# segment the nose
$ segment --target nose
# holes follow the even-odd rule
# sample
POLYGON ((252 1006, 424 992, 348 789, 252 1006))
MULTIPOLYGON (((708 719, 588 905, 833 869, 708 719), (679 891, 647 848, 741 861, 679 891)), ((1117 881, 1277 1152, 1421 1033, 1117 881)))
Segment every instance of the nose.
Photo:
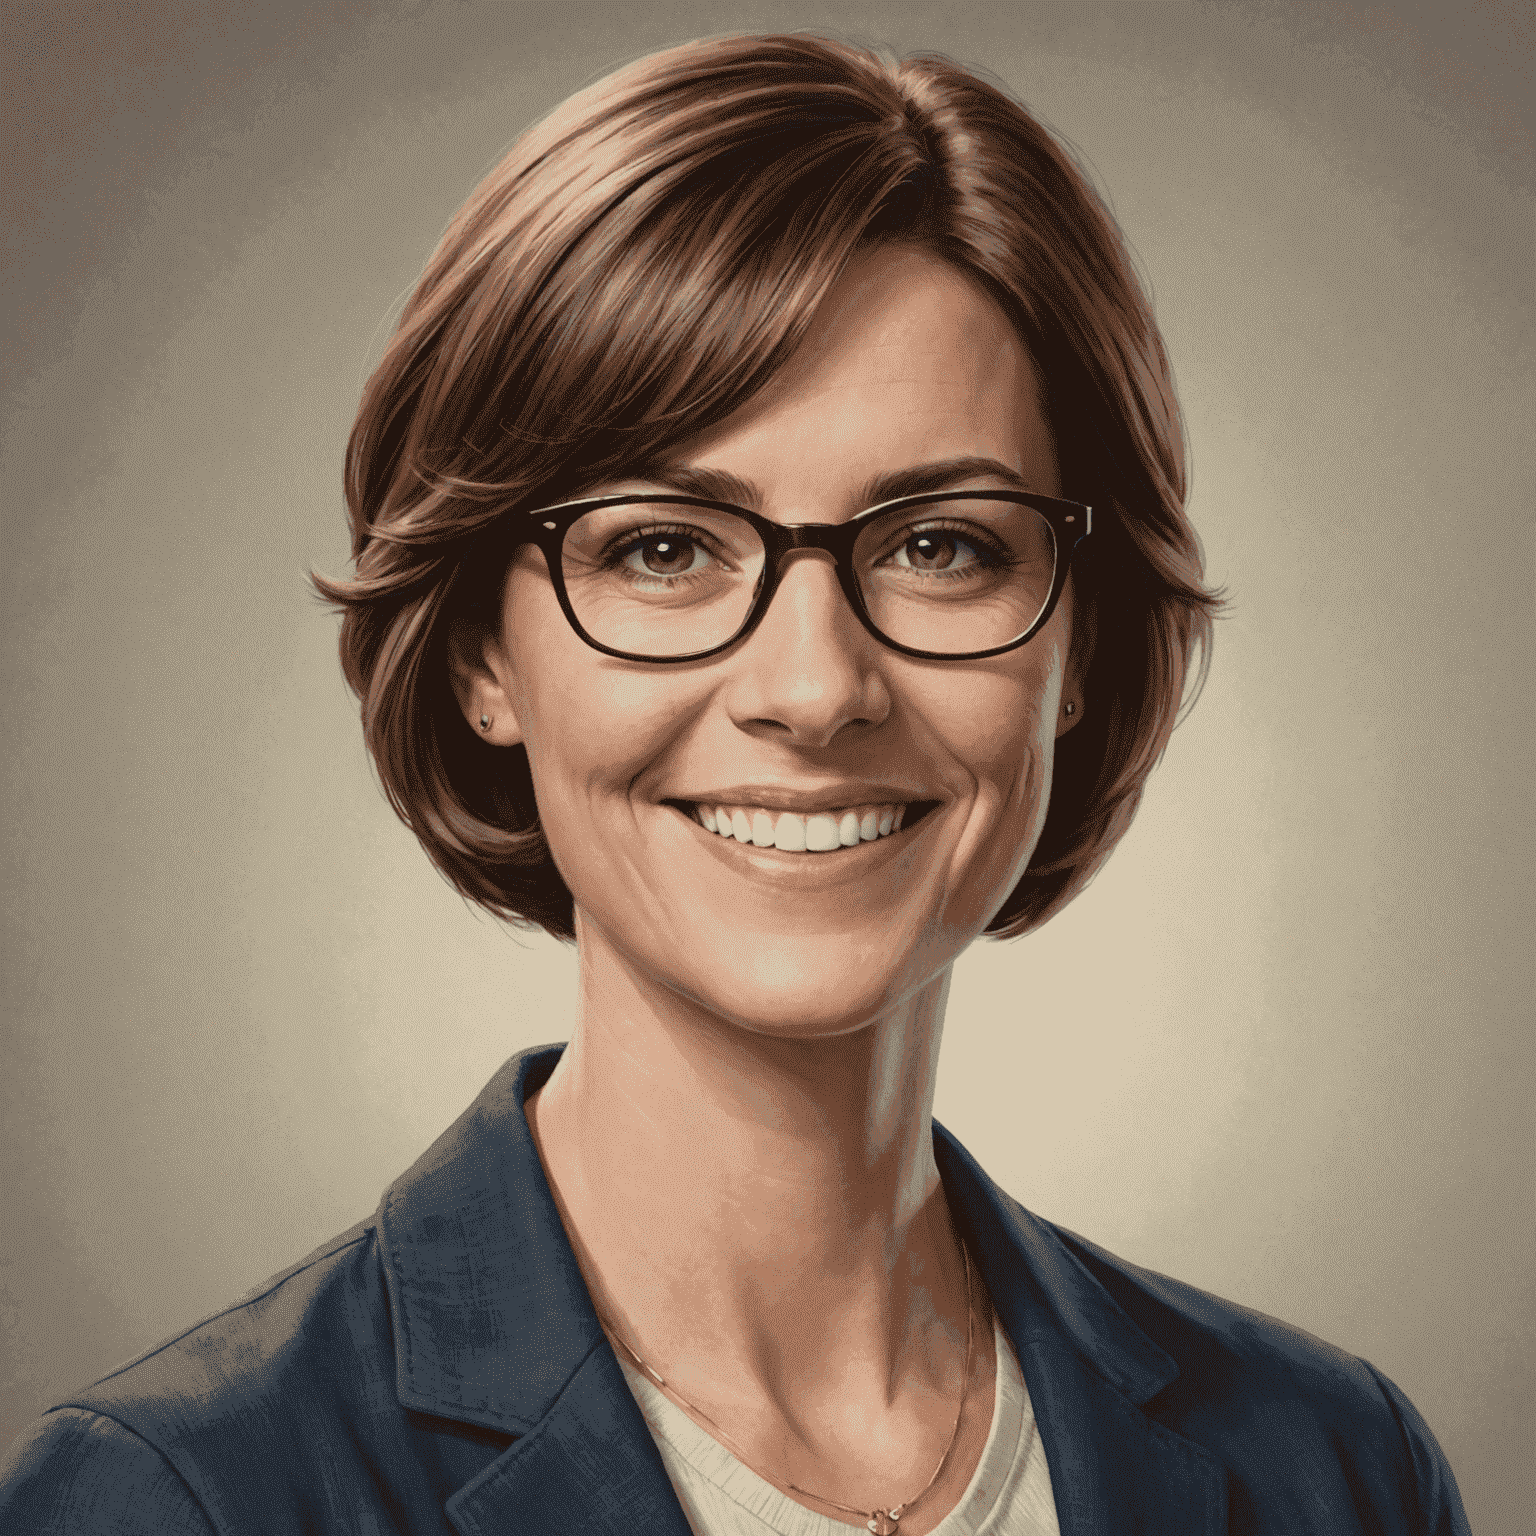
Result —
POLYGON ((735 659, 727 694, 727 707, 738 726, 751 733, 772 735, 806 748, 826 747, 848 725, 877 726, 888 716, 892 702, 881 669, 884 649, 866 632, 840 587, 832 558, 822 550, 794 550, 785 555, 780 582, 766 613, 735 659))

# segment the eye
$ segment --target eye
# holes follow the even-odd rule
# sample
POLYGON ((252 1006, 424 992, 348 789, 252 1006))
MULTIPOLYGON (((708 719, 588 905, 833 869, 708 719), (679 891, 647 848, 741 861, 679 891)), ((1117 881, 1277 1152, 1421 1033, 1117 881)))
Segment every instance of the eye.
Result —
POLYGON ((923 573, 957 572, 996 563, 995 553, 979 538, 967 538, 958 530, 938 527, 910 531, 891 556, 896 566, 923 573))
POLYGON ((647 533, 631 539, 620 553, 620 563, 635 574, 645 576, 676 577, 694 573, 705 568, 711 558, 699 540, 684 531, 662 530, 647 533))

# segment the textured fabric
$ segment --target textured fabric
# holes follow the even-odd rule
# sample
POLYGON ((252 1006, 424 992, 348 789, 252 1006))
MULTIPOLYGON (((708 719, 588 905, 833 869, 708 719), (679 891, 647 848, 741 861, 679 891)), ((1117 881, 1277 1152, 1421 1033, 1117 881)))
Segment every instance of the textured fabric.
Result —
POLYGON ((155 1447, 115 1420, 83 1410, 64 1408, 41 1420, 12 1451, 3 1505, 7 1531, 108 1531, 126 1536, 207 1536, 214 1529, 186 1484, 155 1447))
MULTIPOLYGON (((806 1509, 747 1467, 620 1355, 621 1366, 655 1440, 695 1536, 847 1536, 859 1526, 806 1509)), ((961 1499, 933 1531, 932 1536, 1059 1536, 1048 1470, 1021 1370, 1000 1324, 994 1323, 997 1369, 991 1426, 983 1453, 961 1499)))
MULTIPOLYGON (((454 1126, 387 1191, 378 1213, 236 1303, 60 1403, 0 1464, 0 1534, 10 1536, 114 1536, 153 1531, 279 1536, 321 1533, 581 1533, 585 1536, 692 1536, 659 1452, 592 1309, 526 1124, 523 1101, 555 1068, 558 1045, 514 1056, 454 1126)), ((1027 1381, 1063 1536, 1137 1533, 1394 1536, 1468 1532, 1453 1479, 1430 1432, 1404 1396, 1363 1362, 1275 1321, 1133 1266, 1031 1215, 991 1183, 954 1139, 936 1124, 933 1145, 947 1200, 1027 1381)))

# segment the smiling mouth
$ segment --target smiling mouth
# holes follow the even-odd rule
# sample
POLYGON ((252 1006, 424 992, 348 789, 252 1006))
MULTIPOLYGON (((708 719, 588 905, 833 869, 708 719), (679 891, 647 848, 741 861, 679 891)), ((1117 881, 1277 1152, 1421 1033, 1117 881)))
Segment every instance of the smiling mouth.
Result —
POLYGON ((691 801, 669 800, 669 804, 712 834, 755 847, 793 853, 832 854, 886 838, 911 827, 938 805, 938 801, 858 805, 808 815, 749 806, 729 806, 691 801))

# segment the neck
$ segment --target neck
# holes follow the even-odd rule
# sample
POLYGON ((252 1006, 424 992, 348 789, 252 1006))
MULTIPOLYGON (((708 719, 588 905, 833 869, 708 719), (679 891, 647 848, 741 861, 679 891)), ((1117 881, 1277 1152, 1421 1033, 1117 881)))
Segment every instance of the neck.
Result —
POLYGON ((811 1393, 826 1379, 829 1351, 890 1384, 941 1316, 963 1327, 963 1267, 944 1207, 932 1151, 931 1109, 949 971, 880 1016, 830 1037, 798 1038, 724 1022, 642 975, 588 926, 581 933, 581 990, 577 1029, 552 1077, 530 1104, 530 1124, 598 1311, 653 1365, 682 1387, 717 1384, 734 1370, 776 1400, 811 1393))

